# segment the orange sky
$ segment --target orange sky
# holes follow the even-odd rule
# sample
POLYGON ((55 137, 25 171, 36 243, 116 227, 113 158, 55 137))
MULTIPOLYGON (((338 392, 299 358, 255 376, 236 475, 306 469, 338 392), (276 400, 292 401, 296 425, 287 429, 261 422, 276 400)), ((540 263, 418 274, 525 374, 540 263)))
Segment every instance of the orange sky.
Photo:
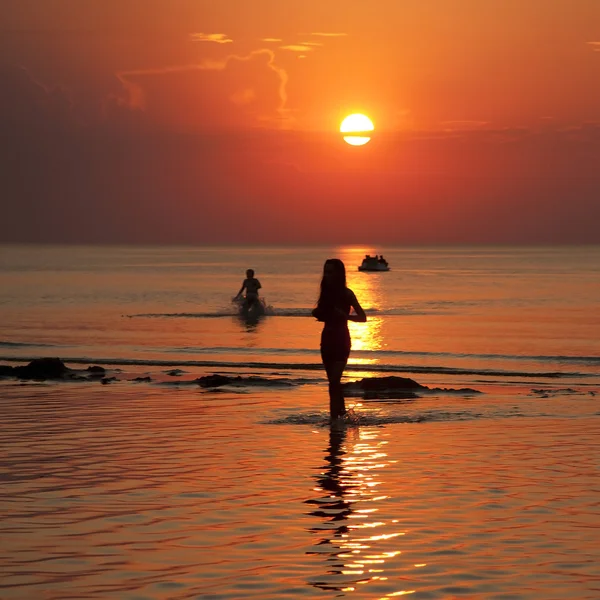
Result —
POLYGON ((10 169, 3 194, 9 202, 0 229, 0 241, 219 243, 600 243, 600 21, 599 0, 402 0, 284 0, 5 0, 0 5, 0 116, 4 130, 0 156, 10 169), (362 111, 374 120, 377 131, 366 147, 346 146, 336 131, 346 113, 362 111))

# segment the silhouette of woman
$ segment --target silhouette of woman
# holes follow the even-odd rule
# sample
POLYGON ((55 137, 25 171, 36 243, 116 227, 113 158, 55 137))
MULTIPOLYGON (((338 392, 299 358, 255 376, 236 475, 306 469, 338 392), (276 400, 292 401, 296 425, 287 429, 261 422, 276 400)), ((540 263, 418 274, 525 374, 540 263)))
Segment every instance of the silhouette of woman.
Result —
POLYGON ((312 312, 313 316, 324 324, 321 336, 321 355, 329 383, 330 417, 332 421, 346 413, 341 378, 349 357, 351 346, 351 341, 348 326, 348 321, 366 322, 367 318, 353 291, 346 286, 346 275, 344 263, 339 259, 332 258, 325 261, 319 296, 316 308, 312 312), (350 314, 351 307, 355 310, 355 314, 350 314))

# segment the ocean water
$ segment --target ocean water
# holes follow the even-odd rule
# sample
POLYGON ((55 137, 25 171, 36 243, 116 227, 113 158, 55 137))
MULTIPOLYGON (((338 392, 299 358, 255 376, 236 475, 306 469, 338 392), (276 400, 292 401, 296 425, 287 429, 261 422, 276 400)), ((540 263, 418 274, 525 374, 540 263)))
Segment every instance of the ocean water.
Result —
POLYGON ((329 256, 341 257, 347 267, 347 280, 368 313, 368 323, 350 323, 353 346, 349 374, 404 373, 435 383, 465 382, 477 378, 499 383, 530 378, 560 382, 565 385, 597 385, 600 362, 600 247, 514 248, 388 248, 357 247, 333 248, 177 248, 12 246, 0 249, 0 359, 14 361, 40 356, 58 356, 70 362, 94 362, 107 366, 144 366, 146 372, 160 371, 164 366, 210 371, 261 372, 265 377, 283 368, 320 376, 319 335, 321 325, 309 316, 317 297, 323 262, 329 256), (230 299, 239 290, 246 268, 254 268, 261 283, 268 314, 258 322, 245 322, 238 317, 230 299), (392 267, 388 273, 362 273, 356 269, 365 253, 383 253, 392 267))
POLYGON ((58 356, 75 370, 101 363, 114 380, 47 382, 0 379, 0 599, 205 600, 332 598, 388 600, 406 596, 426 600, 594 600, 600 597, 600 276, 600 248, 116 248, 20 246, 0 249, 0 361, 11 365, 42 356, 58 356), (320 325, 309 316, 316 300, 323 262, 332 255, 345 260, 349 283, 368 313, 367 324, 350 323, 354 347, 345 380, 396 375, 411 377, 431 388, 414 398, 348 398, 352 417, 330 428, 326 385, 318 350, 320 325), (230 302, 250 266, 261 281, 268 314, 256 322, 241 320, 230 302), (363 254, 384 252, 392 270, 386 273, 357 272, 363 254), (243 378, 217 389, 199 387, 195 378, 215 372, 243 378))

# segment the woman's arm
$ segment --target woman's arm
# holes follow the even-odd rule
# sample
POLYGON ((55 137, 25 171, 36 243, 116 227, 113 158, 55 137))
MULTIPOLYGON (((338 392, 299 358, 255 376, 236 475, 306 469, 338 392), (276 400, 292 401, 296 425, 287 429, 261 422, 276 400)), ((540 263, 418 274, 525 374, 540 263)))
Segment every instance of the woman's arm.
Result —
POLYGON ((352 290, 348 290, 350 303, 356 314, 348 315, 348 320, 359 322, 366 322, 367 318, 366 314, 352 290))
POLYGON ((324 321, 324 312, 322 308, 318 306, 312 311, 312 316, 318 320, 319 321, 324 321))

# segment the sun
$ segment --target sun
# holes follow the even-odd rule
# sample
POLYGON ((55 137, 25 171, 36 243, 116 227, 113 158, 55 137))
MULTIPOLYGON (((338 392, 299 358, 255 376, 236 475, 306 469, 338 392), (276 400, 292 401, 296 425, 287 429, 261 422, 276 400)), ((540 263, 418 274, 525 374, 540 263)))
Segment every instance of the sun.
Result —
POLYGON ((344 141, 353 146, 361 146, 369 142, 371 138, 369 134, 374 130, 373 122, 365 114, 355 113, 345 117, 340 126, 340 132, 346 134, 353 134, 343 136, 344 141))

